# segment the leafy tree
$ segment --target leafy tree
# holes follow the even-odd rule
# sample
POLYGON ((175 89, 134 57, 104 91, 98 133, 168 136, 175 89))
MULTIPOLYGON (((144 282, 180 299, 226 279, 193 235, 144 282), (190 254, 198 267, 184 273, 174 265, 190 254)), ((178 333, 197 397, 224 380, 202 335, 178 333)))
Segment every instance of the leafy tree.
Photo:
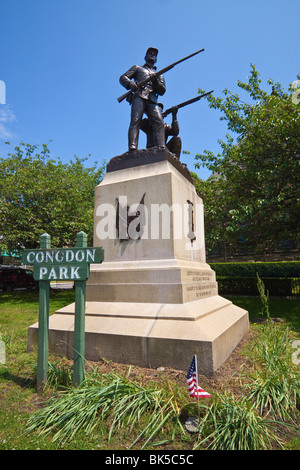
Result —
POLYGON ((24 247, 29 248, 35 248, 39 246, 41 233, 47 232, 51 237, 52 246, 66 246, 75 244, 76 233, 81 230, 86 231, 90 244, 92 240, 93 225, 94 188, 102 179, 103 167, 84 168, 84 160, 76 157, 68 163, 62 163, 60 159, 52 159, 47 145, 42 145, 42 151, 38 153, 38 146, 23 143, 14 147, 13 153, 8 153, 6 157, 0 157, 0 249, 13 250, 24 247))
MULTIPOLYGON (((206 97, 211 108, 221 111, 221 120, 226 120, 228 129, 236 134, 236 139, 227 133, 226 141, 220 141, 221 153, 216 155, 207 150, 196 156, 196 167, 204 166, 211 170, 215 177, 204 182, 196 181, 197 190, 204 201, 210 232, 208 239, 208 248, 213 248, 219 241, 231 248, 239 246, 243 238, 245 248, 260 251, 276 248, 280 241, 287 240, 295 241, 299 239, 299 227, 300 189, 299 185, 300 129, 300 105, 295 98, 295 90, 291 84, 286 92, 280 84, 269 79, 268 84, 273 86, 271 94, 261 88, 261 80, 255 66, 251 65, 248 83, 237 81, 240 89, 249 94, 252 101, 248 103, 242 100, 240 96, 224 89, 224 99, 210 95, 206 97)), ((198 90, 202 94, 205 90, 198 90)))

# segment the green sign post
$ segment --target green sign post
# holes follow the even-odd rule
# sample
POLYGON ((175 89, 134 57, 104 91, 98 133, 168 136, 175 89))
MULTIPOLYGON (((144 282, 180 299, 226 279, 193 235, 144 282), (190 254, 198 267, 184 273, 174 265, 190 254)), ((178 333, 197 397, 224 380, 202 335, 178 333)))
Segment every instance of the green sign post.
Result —
POLYGON ((51 280, 67 280, 74 281, 75 289, 75 314, 74 337, 74 371, 73 382, 75 386, 79 385, 84 378, 85 331, 85 305, 86 281, 89 277, 89 265, 92 263, 101 263, 104 258, 104 253, 102 247, 87 247, 87 235, 83 232, 79 232, 76 237, 76 248, 51 248, 50 236, 46 233, 41 236, 40 243, 40 249, 23 250, 22 257, 22 264, 33 265, 33 278, 39 281, 39 314, 38 347, 37 388, 41 391, 47 381, 48 373, 48 341, 49 319, 49 298, 50 284, 51 280))

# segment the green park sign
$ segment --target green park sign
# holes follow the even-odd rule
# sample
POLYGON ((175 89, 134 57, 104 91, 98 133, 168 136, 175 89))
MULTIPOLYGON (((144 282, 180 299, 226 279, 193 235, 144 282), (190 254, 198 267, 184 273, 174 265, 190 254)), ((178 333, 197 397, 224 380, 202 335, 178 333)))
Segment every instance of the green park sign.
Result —
POLYGON ((101 247, 89 248, 81 248, 42 249, 28 250, 24 250, 22 253, 22 263, 26 265, 33 265, 33 274, 35 280, 86 280, 89 276, 89 263, 101 263, 103 260, 103 250, 101 247))
POLYGON ((89 267, 91 263, 102 263, 104 256, 103 248, 99 247, 87 247, 87 235, 83 232, 79 232, 76 237, 76 248, 51 248, 50 240, 50 236, 46 233, 41 236, 40 245, 40 249, 25 249, 22 253, 22 264, 33 266, 33 275, 35 280, 39 281, 39 313, 38 348, 37 388, 41 390, 47 381, 48 375, 48 336, 49 314, 49 294, 51 281, 74 281, 75 291, 75 312, 74 335, 74 375, 73 379, 74 385, 78 385, 82 382, 84 375, 85 333, 85 303, 86 281, 89 277, 89 267))

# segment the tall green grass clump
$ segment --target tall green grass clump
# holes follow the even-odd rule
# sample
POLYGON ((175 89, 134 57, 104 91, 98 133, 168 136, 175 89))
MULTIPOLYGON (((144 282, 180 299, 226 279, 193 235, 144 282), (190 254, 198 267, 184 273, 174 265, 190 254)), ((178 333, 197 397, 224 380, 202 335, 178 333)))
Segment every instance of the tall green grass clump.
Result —
POLYGON ((108 442, 120 428, 127 428, 129 432, 137 430, 139 425, 141 430, 131 446, 144 439, 143 448, 156 436, 168 419, 175 417, 181 427, 174 397, 167 394, 161 389, 154 387, 144 387, 129 380, 126 376, 122 377, 114 373, 110 373, 106 375, 94 374, 83 381, 79 387, 60 392, 49 400, 43 408, 32 415, 28 420, 27 432, 37 431, 42 435, 53 435, 53 441, 59 440, 62 444, 72 439, 80 430, 89 436, 95 428, 102 434, 108 433, 108 442))
POLYGON ((270 449, 274 442, 281 447, 282 443, 275 433, 277 423, 273 420, 269 420, 259 415, 255 407, 245 397, 240 400, 236 400, 234 396, 224 392, 224 394, 217 394, 212 404, 207 410, 200 422, 198 441, 195 446, 194 449, 204 448, 208 450, 261 450, 270 449))
POLYGON ((273 322, 270 313, 269 308, 268 297, 265 293, 263 282, 258 277, 258 286, 263 306, 263 313, 267 316, 267 321, 263 326, 262 331, 255 343, 253 349, 256 366, 255 371, 248 375, 249 380, 245 387, 247 392, 246 396, 254 405, 262 415, 271 413, 277 418, 282 420, 287 419, 292 419, 296 411, 300 396, 300 378, 299 369, 292 361, 292 349, 289 329, 284 327, 280 324, 273 322))
POLYGON ((248 382, 245 386, 247 398, 252 401, 261 414, 267 414, 271 413, 276 417, 280 419, 292 419, 296 411, 300 396, 300 376, 298 368, 291 362, 292 354, 291 341, 289 337, 289 330, 280 328, 276 324, 268 323, 264 327, 263 335, 255 342, 254 350, 256 357, 257 367, 252 373, 248 374, 248 382))

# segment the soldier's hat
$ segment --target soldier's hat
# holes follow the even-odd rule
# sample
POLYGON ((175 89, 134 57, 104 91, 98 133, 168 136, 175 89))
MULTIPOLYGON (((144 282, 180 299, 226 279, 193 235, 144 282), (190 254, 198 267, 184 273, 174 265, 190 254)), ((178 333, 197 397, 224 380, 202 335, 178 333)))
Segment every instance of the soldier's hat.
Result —
POLYGON ((153 51, 157 57, 158 53, 158 49, 157 49, 153 47, 149 47, 147 50, 146 54, 147 56, 148 52, 153 51))

